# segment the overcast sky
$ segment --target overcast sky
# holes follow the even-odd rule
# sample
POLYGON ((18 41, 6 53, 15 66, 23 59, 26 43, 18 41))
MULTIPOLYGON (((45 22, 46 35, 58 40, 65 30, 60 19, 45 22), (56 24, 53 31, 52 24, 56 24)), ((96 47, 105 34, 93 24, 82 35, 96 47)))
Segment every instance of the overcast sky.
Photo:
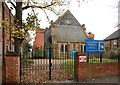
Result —
MULTIPOLYGON (((78 6, 78 2, 77 4, 76 0, 72 0, 71 5, 72 6, 66 8, 69 9, 79 22, 81 24, 85 24, 86 26, 87 31, 89 32, 89 31, 93 33, 94 35, 95 33, 95 39, 100 40, 100 39, 104 39, 118 29, 119 28, 114 28, 117 26, 118 22, 118 10, 117 6, 118 4, 118 0, 89 0, 89 2, 87 3, 81 3, 79 8, 78 6)), ((48 21, 44 15, 45 15, 44 12, 39 10, 39 11, 36 12, 40 13, 38 17, 41 21, 41 28, 46 28, 44 27, 49 26, 48 21)), ((57 18, 54 14, 50 13, 48 15, 50 18, 50 20, 54 20, 54 22, 57 18)), ((27 16, 27 12, 25 11, 23 11, 23 19, 27 16)))
MULTIPOLYGON (((118 29, 116 28, 115 28, 118 22, 118 10, 117 6, 118 4, 118 0, 92 0, 87 3, 81 3, 79 8, 78 6, 78 3, 73 0, 72 0, 71 5, 68 9, 72 12, 72 14, 76 17, 80 24, 85 24, 88 32, 90 31, 91 32, 94 34, 95 34, 95 39, 99 39, 97 40, 103 39, 110 35, 112 33, 118 29)), ((45 14, 43 13, 42 15, 42 11, 39 17, 39 18, 43 19, 41 21, 41 28, 45 28, 48 22, 48 20, 44 20, 46 19, 42 16, 42 17, 40 16, 45 14)), ((56 20, 54 19, 58 18, 53 15, 53 14, 51 15, 49 14, 50 19, 56 20)))
POLYGON ((95 34, 95 39, 103 39, 105 38, 112 33, 118 29, 116 28, 115 28, 118 22, 118 9, 117 7, 118 3, 117 5, 118 0, 93 0, 88 3, 83 3, 80 7, 79 9, 77 6, 78 5, 72 4, 72 6, 70 8, 71 11, 81 24, 84 24, 82 23, 86 24, 87 31, 90 31, 95 34))
POLYGON ((89 3, 82 3, 80 7, 77 6, 75 2, 71 4, 71 7, 69 8, 74 15, 77 19, 80 22, 78 23, 84 24, 86 25, 87 31, 89 31, 93 33, 94 35, 95 33, 95 39, 103 39, 110 35, 112 33, 118 29, 116 28, 115 28, 118 22, 118 11, 117 7, 118 3, 117 5, 118 0, 93 0, 91 1, 87 2, 89 3))

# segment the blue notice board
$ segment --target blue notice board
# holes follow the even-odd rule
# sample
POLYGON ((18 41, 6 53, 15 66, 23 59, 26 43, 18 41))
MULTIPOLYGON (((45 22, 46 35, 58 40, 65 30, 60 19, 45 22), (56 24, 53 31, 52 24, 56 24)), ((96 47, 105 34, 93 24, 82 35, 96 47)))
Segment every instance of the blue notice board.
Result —
POLYGON ((91 40, 87 39, 86 42, 86 53, 89 54, 103 54, 104 52, 104 48, 105 48, 104 44, 104 40, 91 40))

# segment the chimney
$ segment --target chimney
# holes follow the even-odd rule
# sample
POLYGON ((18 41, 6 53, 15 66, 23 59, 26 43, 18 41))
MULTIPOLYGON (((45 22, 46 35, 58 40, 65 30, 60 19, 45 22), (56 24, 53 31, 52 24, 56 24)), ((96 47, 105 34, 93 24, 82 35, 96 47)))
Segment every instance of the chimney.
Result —
POLYGON ((86 32, 85 24, 84 23, 81 27, 83 28, 84 32, 86 32))
POLYGON ((90 31, 88 34, 88 38, 90 39, 94 39, 94 33, 93 35, 90 31))
POLYGON ((53 20, 51 20, 51 28, 54 28, 55 27, 54 24, 53 20))
POLYGON ((81 27, 85 28, 85 24, 84 23, 81 27))
POLYGON ((47 30, 49 28, 47 27, 44 29, 47 30))
POLYGON ((83 28, 83 30, 88 37, 88 33, 86 31, 85 25, 84 23, 81 27, 83 28))

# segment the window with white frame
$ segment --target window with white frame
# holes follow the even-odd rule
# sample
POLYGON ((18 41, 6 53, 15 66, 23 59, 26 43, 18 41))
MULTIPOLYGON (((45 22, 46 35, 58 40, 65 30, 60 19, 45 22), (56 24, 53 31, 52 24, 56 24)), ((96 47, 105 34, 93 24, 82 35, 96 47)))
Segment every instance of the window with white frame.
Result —
POLYGON ((83 45, 81 45, 81 52, 83 52, 83 45))
POLYGON ((114 45, 118 44, 117 43, 117 40, 114 40, 114 45))
POLYGON ((67 24, 71 24, 71 22, 68 18, 67 21, 66 19, 64 23, 67 24))
POLYGON ((64 52, 64 45, 61 45, 61 52, 64 52))
POLYGON ((65 45, 65 52, 68 52, 68 45, 65 45))

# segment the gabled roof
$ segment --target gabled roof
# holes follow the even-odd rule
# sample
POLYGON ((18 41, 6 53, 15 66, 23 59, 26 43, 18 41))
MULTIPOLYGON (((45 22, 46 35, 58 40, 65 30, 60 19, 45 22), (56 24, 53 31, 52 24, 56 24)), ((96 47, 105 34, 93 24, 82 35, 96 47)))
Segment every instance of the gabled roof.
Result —
POLYGON ((63 15, 54 22, 55 25, 56 23, 56 35, 57 41, 64 42, 78 42, 85 43, 85 39, 87 39, 88 38, 83 29, 83 28, 77 20, 69 10, 67 10, 63 15), (64 20, 69 20, 69 22, 65 23, 67 22, 64 20))
POLYGON ((106 42, 107 40, 111 40, 120 38, 120 29, 119 29, 113 33, 106 38, 105 37, 106 42))
POLYGON ((53 23, 55 24, 66 25, 77 26, 81 26, 79 22, 77 20, 69 10, 68 10, 53 23), (65 20, 69 20, 70 22, 70 24, 66 24, 65 21, 65 20))
POLYGON ((85 43, 85 39, 89 38, 87 36, 81 27, 75 26, 69 26, 61 25, 57 25, 56 33, 57 39, 57 41, 64 42, 78 42, 85 43))

